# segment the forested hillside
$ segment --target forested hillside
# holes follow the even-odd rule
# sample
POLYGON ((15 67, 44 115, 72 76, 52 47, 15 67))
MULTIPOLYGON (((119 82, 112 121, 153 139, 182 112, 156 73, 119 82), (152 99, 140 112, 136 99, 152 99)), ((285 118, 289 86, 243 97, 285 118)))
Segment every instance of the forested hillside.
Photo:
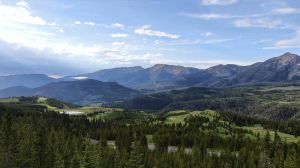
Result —
MULTIPOLYGON (((200 168, 215 167, 282 167, 287 168, 300 166, 300 151, 299 132, 294 134, 287 134, 274 128, 264 129, 258 133, 255 129, 248 129, 250 125, 261 123, 253 119, 240 116, 207 111, 189 113, 183 112, 172 112, 160 117, 149 116, 142 119, 125 120, 121 119, 113 120, 89 119, 85 115, 77 116, 69 116, 43 110, 5 107, 1 106, 0 121, 0 168, 26 167, 35 168, 60 168, 64 167, 71 168, 75 167, 94 168, 103 167, 107 168, 124 167, 134 168, 141 167, 179 168, 194 167, 200 168), (184 117, 182 120, 172 120, 176 116, 184 117)), ((295 125, 290 125, 291 129, 300 131, 295 125)), ((265 121, 264 127, 273 123, 265 121)))
POLYGON ((275 85, 265 84, 260 85, 254 85, 225 88, 204 88, 196 87, 180 90, 176 90, 146 95, 137 97, 119 104, 115 104, 115 106, 131 109, 140 110, 151 112, 164 112, 174 110, 200 110, 211 109, 224 112, 231 112, 261 118, 279 120, 299 120, 300 114, 300 88, 299 84, 279 84, 275 85))

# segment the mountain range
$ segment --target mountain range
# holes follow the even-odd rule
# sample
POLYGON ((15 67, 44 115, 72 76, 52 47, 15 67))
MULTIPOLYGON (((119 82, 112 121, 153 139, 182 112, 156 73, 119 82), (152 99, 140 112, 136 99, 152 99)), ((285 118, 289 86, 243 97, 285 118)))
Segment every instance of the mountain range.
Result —
POLYGON ((220 87, 233 86, 245 84, 269 82, 290 82, 300 80, 300 56, 290 53, 286 53, 280 56, 272 58, 264 62, 260 62, 247 66, 242 66, 230 64, 213 66, 207 69, 200 69, 180 66, 160 64, 155 65, 149 68, 135 67, 118 68, 101 70, 93 73, 85 74, 74 76, 65 77, 64 80, 69 80, 79 78, 85 78, 103 81, 113 81, 130 88, 139 89, 161 89, 165 88, 174 89, 184 87, 198 86, 215 87, 220 87))
POLYGON ((201 69, 172 65, 158 64, 148 68, 144 68, 139 66, 133 67, 125 67, 101 70, 91 73, 64 77, 59 79, 55 79, 42 74, 27 74, 4 76, 0 76, 0 97, 37 95, 46 96, 73 103, 91 103, 123 100, 139 94, 138 90, 158 91, 179 89, 198 86, 207 87, 225 87, 249 84, 266 83, 280 83, 297 82, 300 78, 300 56, 290 53, 286 53, 280 56, 275 57, 265 61, 246 66, 233 65, 233 64, 213 66, 207 69, 201 69))
POLYGON ((199 69, 180 66, 160 64, 157 64, 153 66, 145 69, 139 66, 135 67, 127 67, 108 69, 98 71, 93 73, 77 75, 78 76, 71 76, 63 78, 63 80, 69 80, 79 78, 85 78, 98 80, 103 81, 113 81, 121 84, 128 87, 136 89, 149 89, 162 88, 166 87, 173 86, 174 81, 182 79, 186 76, 196 74, 203 71, 199 69))

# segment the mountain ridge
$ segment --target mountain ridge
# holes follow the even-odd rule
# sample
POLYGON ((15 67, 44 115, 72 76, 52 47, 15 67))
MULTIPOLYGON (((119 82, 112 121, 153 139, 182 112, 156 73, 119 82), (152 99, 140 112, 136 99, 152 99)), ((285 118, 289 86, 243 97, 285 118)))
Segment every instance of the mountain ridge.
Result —
POLYGON ((18 75, 14 75, 0 76, 0 89, 8 88, 9 87, 22 86, 32 88, 38 87, 55 81, 55 79, 48 76, 44 74, 16 74, 18 75))
POLYGON ((232 64, 222 64, 207 68, 208 69, 201 69, 190 67, 186 67, 178 65, 156 64, 148 68, 144 68, 140 66, 128 67, 121 67, 101 70, 90 73, 68 76, 58 79, 51 78, 45 75, 29 74, 6 76, 0 76, 0 90, 8 87, 23 86, 31 88, 39 87, 57 81, 76 81, 80 79, 92 79, 107 82, 116 82, 122 85, 133 89, 144 90, 158 90, 183 88, 196 86, 215 87, 225 87, 241 85, 245 84, 271 82, 292 82, 300 80, 300 56, 287 52, 286 54, 271 58, 263 62, 258 62, 247 66, 243 66, 232 64))
POLYGON ((5 89, 0 91, 0 97, 4 98, 8 97, 29 96, 41 96, 53 98, 70 103, 85 105, 85 104, 102 103, 120 101, 124 99, 131 98, 140 94, 138 91, 122 86, 115 82, 103 82, 95 80, 87 79, 88 80, 66 81, 61 81, 50 83, 46 85, 32 89, 24 87, 14 87, 5 89), (27 93, 22 95, 21 93, 27 93))

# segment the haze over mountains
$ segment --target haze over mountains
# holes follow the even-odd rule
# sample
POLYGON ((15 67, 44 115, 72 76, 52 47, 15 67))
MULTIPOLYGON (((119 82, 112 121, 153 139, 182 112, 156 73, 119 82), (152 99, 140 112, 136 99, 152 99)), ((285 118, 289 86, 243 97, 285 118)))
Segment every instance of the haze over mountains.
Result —
POLYGON ((264 62, 257 63, 247 66, 240 66, 231 64, 225 65, 219 65, 203 70, 194 68, 170 65, 158 64, 146 69, 139 67, 118 68, 102 70, 92 73, 63 78, 65 81, 79 77, 104 81, 112 81, 117 82, 125 86, 136 89, 148 89, 171 88, 197 86, 218 87, 233 86, 243 84, 248 84, 262 82, 288 82, 300 80, 300 56, 290 53, 286 53, 280 56, 272 58, 264 62))
POLYGON ((86 80, 70 81, 56 82, 52 83, 39 87, 32 89, 21 86, 17 87, 12 87, 4 89, 0 92, 0 97, 7 97, 30 96, 44 96, 54 98, 63 101, 76 104, 91 104, 96 103, 111 102, 120 101, 126 99, 132 98, 135 96, 140 95, 138 91, 124 87, 115 82, 103 82, 90 79, 86 80))
POLYGON ((63 101, 82 104, 86 104, 98 102, 104 102, 117 101, 133 97, 140 94, 137 90, 150 90, 154 91, 176 89, 196 86, 213 87, 226 87, 246 84, 267 83, 295 82, 300 80, 300 56, 290 53, 286 53, 280 56, 272 58, 263 62, 256 63, 248 66, 240 66, 231 64, 225 65, 219 65, 202 70, 201 69, 179 66, 160 64, 155 65, 149 68, 135 67, 125 67, 101 70, 91 73, 65 77, 59 79, 55 79, 42 74, 32 74, 4 76, 0 77, 0 92, 0 97, 23 96, 29 96, 36 95, 56 98, 63 101))
POLYGON ((38 87, 52 82, 55 82, 55 79, 43 74, 19 74, 19 75, 1 76, 0 77, 0 89, 9 88, 7 87, 22 86, 32 88, 38 87))
POLYGON ((202 70, 194 68, 190 68, 181 66, 169 65, 162 64, 158 64, 148 68, 136 67, 118 68, 101 70, 93 73, 79 75, 78 76, 67 77, 63 79, 69 80, 67 79, 73 79, 77 77, 86 77, 92 79, 103 81, 114 81, 119 83, 125 86, 137 89, 149 89, 167 87, 173 85, 173 82, 184 78, 186 76, 196 74, 202 71, 202 70))

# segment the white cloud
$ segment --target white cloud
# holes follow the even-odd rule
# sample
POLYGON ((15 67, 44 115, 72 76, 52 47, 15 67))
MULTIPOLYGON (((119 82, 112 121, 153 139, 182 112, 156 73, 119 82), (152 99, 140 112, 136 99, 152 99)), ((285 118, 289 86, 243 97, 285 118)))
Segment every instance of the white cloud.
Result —
POLYGON ((263 39, 261 40, 253 41, 253 44, 259 44, 264 43, 268 43, 274 41, 271 39, 263 39))
POLYGON ((202 44, 218 44, 230 41, 237 40, 234 38, 228 38, 224 39, 213 39, 205 40, 199 43, 202 44))
POLYGON ((124 42, 114 42, 113 41, 112 46, 125 46, 127 44, 124 42))
POLYGON ((234 21, 233 23, 236 27, 241 28, 248 28, 252 27, 261 28, 286 28, 287 25, 280 20, 273 20, 266 18, 251 19, 247 18, 248 19, 242 19, 234 21))
POLYGON ((24 24, 43 25, 47 25, 47 22, 42 18, 38 16, 33 16, 30 10, 27 8, 23 6, 13 6, 0 4, 0 25, 5 25, 13 23, 24 24))
POLYGON ((198 19, 209 20, 224 19, 239 18, 239 16, 233 16, 225 14, 213 13, 205 13, 201 14, 200 12, 200 14, 196 13, 180 13, 180 15, 186 16, 192 18, 198 19))
POLYGON ((42 31, 35 29, 31 30, 24 30, 24 34, 25 33, 29 35, 35 36, 48 37, 55 36, 56 34, 48 32, 42 31))
POLYGON ((82 23, 79 21, 75 21, 74 24, 80 25, 82 23))
POLYGON ((288 14, 296 14, 300 13, 300 9, 296 8, 286 7, 285 8, 281 8, 273 9, 271 12, 271 14, 279 14, 283 15, 288 14))
POLYGON ((215 35, 211 32, 207 32, 203 34, 204 36, 209 37, 215 35))
POLYGON ((244 15, 232 15, 224 13, 190 13, 182 12, 178 14, 180 15, 197 19, 209 20, 226 19, 236 19, 241 18, 239 19, 252 18, 266 17, 280 15, 294 14, 298 14, 300 13, 300 9, 299 8, 285 7, 283 8, 276 8, 268 12, 263 13, 259 13, 244 15))
POLYGON ((72 77, 73 79, 78 80, 84 80, 89 78, 87 77, 82 76, 78 76, 76 77, 72 77))
POLYGON ((110 34, 111 37, 116 38, 126 38, 130 35, 126 34, 110 34))
POLYGON ((57 26, 57 23, 56 22, 52 22, 47 24, 50 26, 57 26))
MULTIPOLYGON (((43 31, 42 30, 28 31, 29 30, 26 26, 22 28, 6 29, 0 29, 0 40, 1 40, 7 43, 13 44, 16 46, 20 46, 29 48, 34 49, 38 51, 49 50, 55 54, 70 56, 78 56, 82 55, 89 56, 95 56, 99 53, 104 51, 107 50, 99 45, 95 45, 87 46, 80 44, 72 42, 68 42, 67 40, 59 38, 57 38, 54 34, 43 31)), ((59 33, 63 30, 58 30, 59 33)))
POLYGON ((115 23, 110 26, 113 28, 124 28, 126 26, 124 25, 119 23, 115 23))
POLYGON ((25 1, 20 1, 16 3, 16 5, 26 7, 30 5, 25 1))
POLYGON ((272 45, 274 46, 263 48, 266 49, 279 49, 296 48, 300 48, 300 30, 298 30, 293 37, 289 38, 290 39, 285 39, 277 41, 272 45))
MULTIPOLYGON (((26 61, 32 62, 32 64, 40 65, 39 68, 42 69, 45 64, 49 64, 49 69, 54 70, 57 74, 59 67, 63 70, 63 66, 44 60, 53 60, 55 63, 57 59, 61 63, 70 63, 72 67, 88 69, 95 67, 99 67, 99 65, 116 66, 120 64, 127 64, 131 63, 140 64, 146 63, 147 64, 163 56, 159 53, 149 53, 148 48, 143 45, 145 44, 137 44, 139 42, 132 42, 136 44, 129 44, 122 42, 115 42, 103 43, 97 42, 86 44, 86 39, 75 40, 78 38, 64 35, 64 27, 60 27, 54 22, 48 22, 41 17, 34 15, 29 7, 14 5, 8 5, 0 4, 0 42, 6 43, 14 49, 19 51, 18 54, 8 53, 10 59, 21 58, 21 62, 27 65, 32 65, 30 64, 26 64, 26 61), (29 50, 31 56, 25 57, 22 50, 29 50), (84 64, 84 67, 79 66, 79 64, 84 64), (53 65, 57 65, 57 68, 53 68, 53 65)), ((164 37, 174 39, 178 38, 180 36, 159 31, 151 30, 151 26, 143 26, 140 30, 136 29, 137 33, 153 36, 164 37)), ((97 24, 88 20, 86 22, 75 20, 73 20, 73 24, 85 24, 95 26, 99 24, 97 24)), ((128 34, 111 34, 112 37, 117 38, 125 38, 129 36, 128 34)), ((124 28, 124 25, 118 23, 110 25, 115 28, 124 28)), ((7 51, 6 46, 0 49, 0 53, 7 51)))
POLYGON ((85 25, 95 26, 96 24, 96 23, 89 21, 88 22, 84 22, 85 25))
POLYGON ((160 31, 153 30, 149 29, 152 27, 148 25, 145 25, 145 26, 138 28, 134 30, 136 34, 137 33, 138 34, 151 36, 162 37, 173 39, 177 39, 181 36, 177 35, 168 33, 160 31))
POLYGON ((228 5, 233 4, 239 1, 237 0, 202 0, 202 4, 205 5, 228 5))
POLYGON ((96 23, 89 21, 88 22, 84 22, 85 25, 95 26, 96 24, 96 23))
MULTIPOLYGON (((63 58, 65 63, 71 61, 74 66, 79 64, 83 62, 87 66, 79 68, 85 68, 89 69, 93 67, 99 67, 99 65, 108 66, 118 66, 122 64, 129 64, 134 62, 145 63, 149 63, 151 60, 156 59, 156 55, 145 55, 139 46, 126 44, 125 42, 115 42, 111 44, 97 44, 85 45, 75 41, 70 41, 66 39, 61 36, 57 36, 53 34, 38 29, 34 31, 29 32, 29 27, 16 28, 12 29, 6 29, 0 27, 0 40, 6 43, 15 48, 24 48, 33 52, 36 53, 35 56, 27 60, 37 60, 38 63, 38 58, 58 60, 63 58)), ((15 54, 11 54, 12 59, 15 58, 15 54)), ((7 50, 1 50, 2 52, 7 50)))
POLYGON ((193 40, 181 39, 183 40, 178 40, 170 42, 165 42, 158 40, 156 40, 154 45, 161 46, 175 46, 192 45, 211 45, 224 43, 230 41, 236 40, 238 38, 226 38, 224 39, 205 39, 193 40))

